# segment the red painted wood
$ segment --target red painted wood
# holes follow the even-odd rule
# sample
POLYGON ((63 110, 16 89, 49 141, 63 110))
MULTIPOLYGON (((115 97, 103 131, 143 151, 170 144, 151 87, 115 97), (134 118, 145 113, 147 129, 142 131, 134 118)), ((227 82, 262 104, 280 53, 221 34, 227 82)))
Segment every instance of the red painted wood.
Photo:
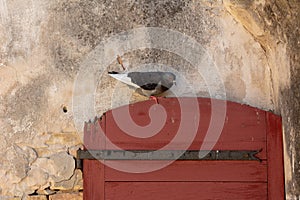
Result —
MULTIPOLYGON (((240 142, 242 146, 244 142, 248 144, 251 143, 267 141, 264 132, 266 127, 265 120, 265 112, 259 110, 251 107, 230 102, 227 102, 227 114, 226 121, 219 143, 229 143, 240 142)), ((181 118, 182 113, 180 112, 180 108, 176 98, 160 99, 160 105, 164 106, 168 113, 167 122, 165 126, 158 134, 151 138, 143 139, 135 138, 125 134, 118 126, 115 121, 111 111, 107 112, 107 120, 109 121, 109 125, 107 128, 107 134, 110 139, 125 148, 128 143, 141 144, 139 146, 151 144, 159 144, 163 146, 169 142, 176 134, 181 118)), ((148 115, 148 111, 151 106, 155 104, 154 100, 153 101, 140 102, 132 105, 120 107, 114 110, 123 110, 130 109, 133 120, 140 125, 145 125, 149 123, 150 119, 148 115)), ((199 99, 200 114, 201 119, 199 125, 198 133, 194 143, 197 149, 199 145, 202 142, 207 130, 211 116, 210 99, 199 99)), ((186 112, 194 112, 194 109, 191 110, 186 112)), ((185 101, 190 101, 187 97, 185 101)), ((186 134, 189 134, 188 129, 186 134)))
MULTIPOLYGON (((105 200, 105 195, 104 180, 105 182, 104 173, 104 164, 97 160, 83 160, 83 185, 85 189, 83 196, 83 200, 105 200)), ((96 121, 95 123, 89 123, 85 124, 84 133, 84 145, 86 150, 94 150, 92 149, 99 150, 105 148, 105 141, 99 132, 101 129, 105 130, 105 118, 100 121, 96 121)))
POLYGON ((267 113, 267 122, 268 126, 267 133, 267 141, 268 163, 268 199, 271 200, 281 200, 285 199, 284 184, 284 179, 283 156, 283 150, 282 131, 282 127, 281 118, 271 113, 267 113))
MULTIPOLYGON (((266 136, 265 131, 266 127, 265 116, 265 112, 251 107, 230 102, 227 102, 227 115, 222 134, 214 148, 216 150, 220 149, 227 150, 233 149, 238 150, 253 150, 262 149, 262 152, 257 155, 262 159, 266 159, 266 136)), ((165 108, 168 114, 166 123, 163 129, 159 133, 152 137, 147 139, 133 137, 125 133, 118 126, 111 111, 106 113, 107 121, 110 123, 107 127, 106 134, 113 144, 123 149, 158 149, 168 144, 177 133, 182 114, 178 102, 177 98, 167 98, 159 101, 161 105, 165 108)), ((199 98, 200 117, 199 128, 196 137, 189 148, 191 150, 199 150, 207 131, 210 121, 211 115, 210 100, 199 98)), ((146 125, 150 123, 150 119, 148 115, 149 108, 156 103, 153 101, 146 101, 127 106, 125 106, 115 109, 120 111, 128 109, 130 110, 132 119, 139 125, 146 125)), ((172 149, 181 149, 182 143, 180 143, 172 149)), ((113 146, 107 145, 106 149, 115 149, 113 146)), ((185 112, 194 112, 194 108, 191 108, 185 112)), ((184 98, 187 102, 192 100, 188 98, 184 98)), ((190 134, 189 130, 187 130, 186 134, 190 134)))
POLYGON ((84 160, 83 163, 83 188, 84 186, 83 200, 104 200, 104 165, 100 162, 97 160, 84 160))
MULTIPOLYGON (((264 161, 260 163, 256 161, 177 161, 162 169, 149 173, 125 173, 110 168, 97 161, 84 160, 84 200, 111 199, 238 199, 284 199, 282 144, 281 122, 279 117, 261 110, 231 102, 227 102, 227 113, 222 133, 214 148, 216 150, 252 150, 263 149, 258 155, 264 161)), ((197 114, 194 107, 188 106, 192 98, 181 98, 188 107, 182 114, 177 98, 159 99, 159 104, 166 109, 167 117, 164 127, 153 137, 141 139, 130 136, 120 129, 115 121, 112 111, 108 111, 103 119, 98 121, 109 139, 121 149, 158 149, 165 146, 175 137, 184 114, 190 114, 192 120, 197 114)), ((207 131, 211 118, 211 99, 198 98, 200 117, 199 127, 195 138, 188 149, 193 150, 199 150, 207 131)), ((115 109, 114 111, 120 111, 121 116, 126 109, 130 109, 130 115, 137 125, 145 126, 150 123, 149 108, 154 105, 155 101, 145 101, 115 109)), ((101 129, 94 124, 85 129, 84 142, 86 149, 115 149, 100 133, 101 129)), ((129 165, 133 163, 135 167, 139 167, 157 165, 159 161, 126 161, 129 165)), ((182 141, 169 149, 182 149, 182 141)), ((154 113, 154 118, 159 119, 161 113, 154 113)), ((188 127, 185 134, 189 135, 192 127, 188 127)), ((124 166, 124 161, 106 161, 106 163, 113 162, 121 162, 124 166)))
POLYGON ((267 200, 267 183, 253 183, 235 182, 231 183, 215 182, 106 182, 105 186, 106 190, 106 200, 120 200, 124 199, 129 200, 206 200, 211 199, 226 200, 267 200))
MULTIPOLYGON (((149 173, 135 173, 135 174, 118 171, 109 167, 105 167, 105 180, 108 181, 141 181, 139 180, 148 181, 214 181, 257 182, 267 182, 267 164, 265 161, 261 162, 245 161, 176 161, 170 165, 160 170, 149 173)), ((150 165, 155 166, 157 162, 153 161, 131 161, 135 166, 142 165, 150 165)))

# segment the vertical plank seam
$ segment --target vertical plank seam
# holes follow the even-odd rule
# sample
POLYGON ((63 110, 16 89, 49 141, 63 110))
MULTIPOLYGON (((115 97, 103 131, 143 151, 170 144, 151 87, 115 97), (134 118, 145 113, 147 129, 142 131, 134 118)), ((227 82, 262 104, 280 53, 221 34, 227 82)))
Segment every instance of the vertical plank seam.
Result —
MULTIPOLYGON (((103 195, 101 196, 105 199, 104 200, 106 199, 106 194, 105 190, 106 192, 105 184, 106 186, 105 181, 106 183, 105 176, 105 160, 102 161, 103 169, 102 167, 103 171, 103 189, 102 187, 103 191, 102 189, 103 195)), ((103 120, 104 128, 103 133, 105 136, 105 137, 101 139, 104 139, 104 148, 106 151, 106 139, 107 123, 106 116, 104 115, 102 119, 103 120)))
POLYGON ((265 111, 264 114, 265 112, 265 119, 266 127, 265 131, 266 137, 266 152, 267 156, 266 154, 267 164, 267 188, 266 186, 267 192, 267 199, 269 200, 269 166, 270 168, 269 163, 269 147, 268 143, 270 138, 269 137, 270 128, 269 127, 270 123, 269 125, 269 117, 268 112, 265 111))

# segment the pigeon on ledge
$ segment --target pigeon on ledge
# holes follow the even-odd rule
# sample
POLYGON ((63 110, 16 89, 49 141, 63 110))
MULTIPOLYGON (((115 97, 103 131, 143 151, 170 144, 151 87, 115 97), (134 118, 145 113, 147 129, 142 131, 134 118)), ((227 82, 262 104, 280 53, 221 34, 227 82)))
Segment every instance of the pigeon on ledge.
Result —
POLYGON ((176 76, 173 73, 169 72, 136 72, 120 73, 113 71, 112 72, 108 72, 109 75, 114 78, 126 84, 135 88, 137 92, 143 95, 148 97, 157 96, 170 89, 175 83, 176 76))

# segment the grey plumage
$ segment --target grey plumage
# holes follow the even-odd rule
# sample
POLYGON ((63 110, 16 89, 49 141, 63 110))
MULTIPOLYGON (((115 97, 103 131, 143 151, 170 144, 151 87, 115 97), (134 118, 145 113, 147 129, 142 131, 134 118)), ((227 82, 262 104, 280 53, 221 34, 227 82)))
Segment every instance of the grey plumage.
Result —
POLYGON ((136 91, 145 96, 155 96, 159 95, 168 90, 172 87, 175 82, 176 77, 173 73, 169 72, 133 72, 125 73, 109 72, 109 75, 114 78, 120 81, 136 88, 136 91))

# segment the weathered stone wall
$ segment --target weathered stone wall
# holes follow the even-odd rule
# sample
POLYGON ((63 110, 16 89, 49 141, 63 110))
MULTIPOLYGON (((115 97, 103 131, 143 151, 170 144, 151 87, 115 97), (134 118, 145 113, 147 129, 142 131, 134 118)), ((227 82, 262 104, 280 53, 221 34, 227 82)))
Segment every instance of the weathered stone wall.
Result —
MULTIPOLYGON (((296 142, 299 136, 299 44, 299 4, 296 0, 287 2, 282 0, 242 1, 229 0, 219 1, 198 1, 194 0, 184 1, 153 0, 149 1, 129 0, 92 1, 76 0, 30 1, 18 0, 14 1, 0 0, 0 128, 0 145, 2 150, 0 154, 0 199, 47 199, 80 199, 82 187, 81 171, 75 169, 75 152, 81 146, 82 130, 77 129, 73 119, 81 113, 74 113, 72 108, 76 106, 72 100, 77 75, 85 64, 98 66, 96 70, 105 72, 97 74, 99 78, 95 82, 95 113, 99 116, 110 108, 128 103, 125 97, 130 96, 129 103, 147 99, 134 93, 126 86, 119 84, 106 75, 107 70, 116 70, 120 69, 115 59, 107 66, 101 66, 101 58, 97 58, 102 41, 106 41, 114 35, 134 28, 147 27, 158 27, 178 31, 196 40, 208 54, 222 80, 226 90, 226 99, 273 111, 283 116, 286 146, 285 158, 287 190, 288 199, 294 199, 299 193, 299 146, 296 142)), ((218 85, 210 85, 204 80, 212 77, 203 77, 199 70, 180 55, 159 49, 145 48, 123 53, 122 57, 129 70, 139 67, 145 69, 149 63, 158 63, 171 67, 182 78, 174 88, 178 96, 187 96, 187 82, 197 96, 211 96, 215 98, 225 98, 219 92, 218 85)), ((106 50, 115 54, 114 46, 109 46, 106 50)), ((149 39, 141 34, 136 37, 149 39)))
POLYGON ((272 70, 272 86, 274 90, 274 94, 275 110, 282 115, 283 119, 285 146, 285 165, 286 189, 287 199, 299 199, 300 191, 300 184, 299 173, 300 166, 299 162, 300 154, 299 148, 300 118, 300 78, 299 74, 300 66, 299 58, 300 52, 300 36, 299 32, 300 22, 300 6, 299 1, 288 1, 278 0, 258 1, 255 3, 249 3, 249 1, 232 1, 224 1, 225 6, 231 15, 245 27, 261 45, 266 52, 267 58, 272 70), (288 73, 286 69, 290 70, 288 73), (290 81, 285 81, 285 79, 290 81))

